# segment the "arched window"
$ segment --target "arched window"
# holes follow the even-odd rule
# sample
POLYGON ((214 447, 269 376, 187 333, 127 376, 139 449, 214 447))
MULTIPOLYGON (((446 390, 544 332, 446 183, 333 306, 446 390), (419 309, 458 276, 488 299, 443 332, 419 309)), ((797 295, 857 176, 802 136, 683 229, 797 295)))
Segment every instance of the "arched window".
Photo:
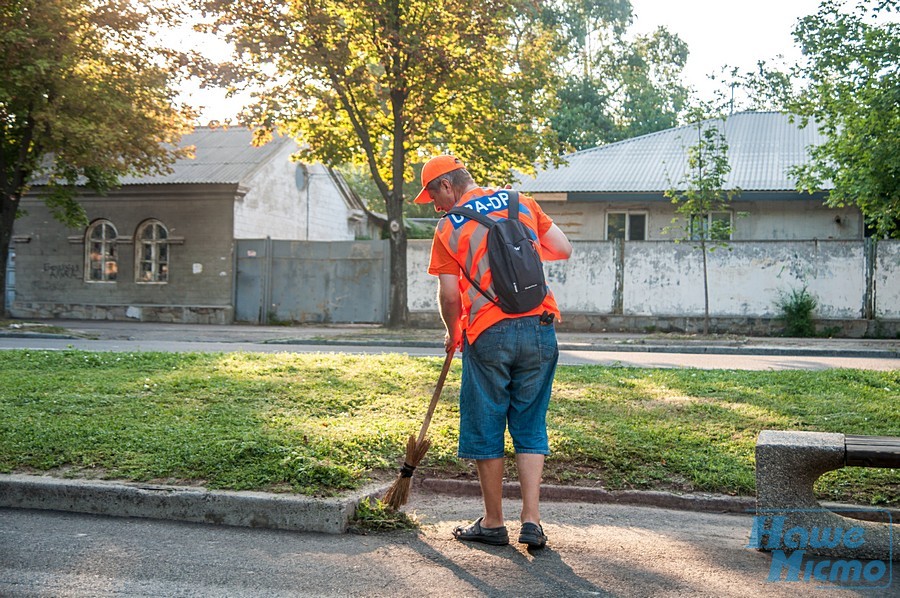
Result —
POLYGON ((118 236, 116 229, 112 223, 107 220, 97 220, 90 225, 86 231, 85 254, 85 280, 89 282, 115 282, 117 278, 118 268, 116 242, 118 236))
POLYGON ((168 230, 159 220, 148 220, 141 224, 138 228, 135 240, 136 250, 136 283, 168 283, 169 259, 169 251, 168 230))

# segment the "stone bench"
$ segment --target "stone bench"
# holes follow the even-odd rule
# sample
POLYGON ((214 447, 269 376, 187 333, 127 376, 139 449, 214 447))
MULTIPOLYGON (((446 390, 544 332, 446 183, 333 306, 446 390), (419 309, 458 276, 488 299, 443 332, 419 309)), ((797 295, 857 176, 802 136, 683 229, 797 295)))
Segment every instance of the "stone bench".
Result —
POLYGON ((813 485, 824 473, 847 466, 900 468, 900 437, 848 436, 837 433, 763 430, 758 437, 756 447, 757 514, 749 546, 765 550, 786 550, 807 549, 810 554, 861 559, 900 560, 894 541, 900 528, 887 511, 875 509, 859 509, 880 516, 881 521, 867 521, 843 516, 822 506, 814 496, 813 485), (834 533, 851 533, 832 546, 834 533), (816 541, 807 541, 805 533, 816 537, 816 541))

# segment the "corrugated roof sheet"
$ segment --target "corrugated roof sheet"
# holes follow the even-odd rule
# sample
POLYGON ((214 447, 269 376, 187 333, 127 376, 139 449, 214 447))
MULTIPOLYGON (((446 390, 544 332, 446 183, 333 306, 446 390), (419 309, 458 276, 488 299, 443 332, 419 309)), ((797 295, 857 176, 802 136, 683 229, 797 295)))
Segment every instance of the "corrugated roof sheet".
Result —
POLYGON ((277 136, 264 146, 256 147, 252 146, 252 131, 242 128, 217 128, 199 127, 191 133, 182 137, 180 147, 195 146, 195 157, 191 159, 180 159, 172 166, 173 170, 170 174, 153 176, 133 177, 123 177, 120 181, 122 185, 169 184, 238 184, 285 145, 293 142, 290 138, 277 136))
MULTIPOLYGON (((687 170, 687 149, 698 142, 698 132, 695 124, 658 132, 566 155, 566 165, 538 172, 536 178, 522 177, 520 187, 522 191, 536 193, 588 192, 661 192, 680 185, 687 170)), ((790 116, 777 112, 744 112, 731 115, 726 119, 704 121, 704 126, 716 125, 724 130, 731 169, 724 188, 739 188, 744 191, 786 191, 796 189, 795 183, 788 173, 789 167, 808 162, 807 147, 823 143, 824 139, 812 123, 804 129, 789 121, 790 116)))

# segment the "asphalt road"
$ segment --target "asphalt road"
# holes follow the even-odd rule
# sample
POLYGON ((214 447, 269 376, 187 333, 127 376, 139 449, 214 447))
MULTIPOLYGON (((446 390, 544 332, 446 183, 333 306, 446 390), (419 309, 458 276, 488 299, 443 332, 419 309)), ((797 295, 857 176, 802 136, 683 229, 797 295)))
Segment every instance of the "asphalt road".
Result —
MULTIPOLYGON (((706 369, 773 370, 797 369, 814 370, 833 368, 846 368, 880 370, 900 370, 900 359, 887 357, 818 355, 772 355, 728 353, 716 353, 714 348, 710 348, 708 353, 683 353, 652 351, 608 351, 561 349, 560 354, 560 365, 584 365, 588 364, 659 368, 684 367, 706 369)), ((340 344, 339 340, 320 344, 299 344, 260 342, 249 340, 218 342, 214 340, 114 339, 69 339, 32 336, 28 337, 0 337, 0 349, 26 349, 106 351, 121 352, 144 351, 185 352, 332 352, 365 353, 402 352, 412 355, 431 356, 443 355, 442 350, 435 347, 380 345, 376 338, 364 344, 340 344)))

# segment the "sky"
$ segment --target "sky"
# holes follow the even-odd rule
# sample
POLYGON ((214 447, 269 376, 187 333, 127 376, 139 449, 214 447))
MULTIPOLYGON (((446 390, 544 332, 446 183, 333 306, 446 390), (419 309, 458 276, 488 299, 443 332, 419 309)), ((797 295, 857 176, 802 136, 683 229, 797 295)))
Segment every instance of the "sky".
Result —
POLYGON ((795 46, 791 31, 799 18, 817 12, 819 0, 671 0, 631 0, 635 17, 631 32, 648 33, 660 26, 665 26, 687 43, 690 52, 683 76, 688 85, 693 86, 704 99, 711 99, 715 86, 707 77, 711 74, 718 74, 723 66, 736 67, 742 72, 754 69, 759 60, 771 60, 782 54, 789 65, 800 58, 799 49, 795 46))
MULTIPOLYGON (((630 32, 634 34, 651 32, 661 25, 678 34, 688 45, 690 53, 683 75, 687 85, 694 87, 701 98, 711 100, 716 86, 707 76, 718 72, 725 66, 736 67, 743 72, 754 68, 759 60, 771 60, 782 54, 789 64, 797 60, 800 54, 793 41, 791 32, 798 18, 815 13, 820 0, 647 0, 631 0, 636 18, 630 32)), ((188 85, 182 97, 190 104, 207 106, 200 114, 199 122, 205 124, 212 119, 223 121, 236 115, 247 97, 226 100, 222 90, 201 90, 196 86, 188 85)), ((207 39, 204 45, 221 49, 225 46, 207 39)))

